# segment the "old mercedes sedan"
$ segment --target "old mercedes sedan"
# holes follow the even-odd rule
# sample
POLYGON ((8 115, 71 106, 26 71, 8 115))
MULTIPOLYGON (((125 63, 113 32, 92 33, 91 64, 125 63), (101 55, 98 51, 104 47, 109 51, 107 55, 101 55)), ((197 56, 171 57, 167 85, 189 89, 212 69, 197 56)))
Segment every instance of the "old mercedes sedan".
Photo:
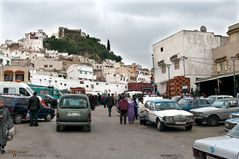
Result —
POLYGON ((227 131, 231 130, 235 125, 239 124, 239 112, 235 112, 237 113, 231 113, 230 115, 230 119, 227 119, 225 122, 225 126, 224 130, 227 131))
POLYGON ((165 130, 166 127, 184 127, 188 130, 191 130, 194 120, 193 114, 192 114, 189 112, 182 110, 178 103, 175 101, 167 99, 151 99, 153 100, 148 100, 145 104, 145 106, 147 109, 148 110, 146 116, 147 121, 149 121, 154 123, 157 125, 157 129, 161 131, 165 130))
POLYGON ((190 110, 190 112, 194 114, 195 122, 198 124, 207 124, 211 126, 214 126, 218 124, 219 122, 224 121, 230 117, 230 113, 237 112, 239 111, 239 103, 238 98, 229 98, 225 99, 220 99, 215 101, 210 107, 198 108, 190 110))
POLYGON ((227 133, 227 135, 215 137, 206 138, 197 140, 194 142, 193 149, 193 154, 195 158, 196 159, 239 159, 239 125, 236 125, 232 130, 227 133))

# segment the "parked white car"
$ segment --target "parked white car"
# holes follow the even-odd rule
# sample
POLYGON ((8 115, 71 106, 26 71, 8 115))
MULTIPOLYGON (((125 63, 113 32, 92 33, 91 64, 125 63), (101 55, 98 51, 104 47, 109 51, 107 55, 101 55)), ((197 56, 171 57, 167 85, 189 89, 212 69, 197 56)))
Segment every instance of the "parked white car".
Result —
POLYGON ((162 131, 167 127, 184 127, 188 130, 190 130, 192 129, 192 125, 194 121, 194 118, 192 113, 182 110, 178 103, 175 101, 167 99, 154 99, 146 101, 145 106, 147 109, 146 120, 157 124, 157 129, 162 131))
POLYGON ((232 130, 228 132, 228 134, 223 136, 213 137, 196 140, 193 145, 193 152, 195 159, 239 159, 239 124, 232 129, 232 130))

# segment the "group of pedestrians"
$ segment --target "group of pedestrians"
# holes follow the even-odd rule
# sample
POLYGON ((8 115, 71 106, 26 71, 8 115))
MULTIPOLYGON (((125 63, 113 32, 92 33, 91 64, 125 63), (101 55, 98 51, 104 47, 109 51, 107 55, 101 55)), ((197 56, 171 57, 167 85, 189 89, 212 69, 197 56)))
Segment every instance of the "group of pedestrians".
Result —
POLYGON ((143 97, 138 97, 138 102, 136 96, 131 97, 126 95, 125 95, 119 100, 118 104, 118 108, 120 112, 120 124, 126 124, 127 116, 128 118, 128 122, 129 124, 133 124, 135 120, 137 120, 139 116, 140 123, 140 127, 146 127, 146 114, 147 110, 144 106, 143 99, 143 97))

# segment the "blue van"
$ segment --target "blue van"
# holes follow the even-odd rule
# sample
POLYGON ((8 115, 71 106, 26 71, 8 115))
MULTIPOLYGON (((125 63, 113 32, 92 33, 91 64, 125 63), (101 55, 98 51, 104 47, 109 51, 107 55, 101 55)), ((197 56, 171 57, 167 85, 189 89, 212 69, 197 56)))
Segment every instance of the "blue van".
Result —
MULTIPOLYGON (((28 107, 29 97, 20 96, 12 95, 1 95, 0 98, 4 100, 5 102, 5 107, 7 107, 13 120, 15 124, 20 124, 23 120, 27 120, 26 117, 28 111, 28 107)), ((45 119, 45 121, 51 121, 55 116, 55 110, 41 105, 38 114, 38 119, 45 119)))

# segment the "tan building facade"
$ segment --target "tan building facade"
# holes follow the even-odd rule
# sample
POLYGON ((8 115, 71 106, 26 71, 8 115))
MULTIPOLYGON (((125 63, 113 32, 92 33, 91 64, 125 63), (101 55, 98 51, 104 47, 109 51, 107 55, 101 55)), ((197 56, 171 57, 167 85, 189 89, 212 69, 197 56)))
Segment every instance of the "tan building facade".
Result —
POLYGON ((0 67, 0 81, 6 81, 21 82, 28 83, 29 79, 29 71, 28 67, 20 66, 4 66, 0 67))
POLYGON ((231 57, 237 57, 237 60, 235 60, 235 71, 238 72, 239 70, 239 23, 238 22, 237 24, 230 26, 228 31, 227 34, 229 35, 229 39, 225 45, 221 47, 212 50, 212 57, 214 62, 213 69, 213 75, 220 75, 229 74, 233 72, 233 58, 231 57))
POLYGON ((45 70, 54 70, 59 71, 63 69, 63 62, 61 61, 55 60, 53 59, 39 58, 37 60, 36 58, 34 65, 35 69, 40 70, 40 69, 45 70))
POLYGON ((212 59, 213 63, 212 74, 211 78, 201 79, 197 81, 196 82, 199 87, 201 94, 212 95, 219 95, 217 94, 226 95, 230 95, 237 96, 239 93, 239 23, 238 23, 228 27, 228 32, 229 38, 225 41, 223 46, 216 48, 212 50, 212 59))

